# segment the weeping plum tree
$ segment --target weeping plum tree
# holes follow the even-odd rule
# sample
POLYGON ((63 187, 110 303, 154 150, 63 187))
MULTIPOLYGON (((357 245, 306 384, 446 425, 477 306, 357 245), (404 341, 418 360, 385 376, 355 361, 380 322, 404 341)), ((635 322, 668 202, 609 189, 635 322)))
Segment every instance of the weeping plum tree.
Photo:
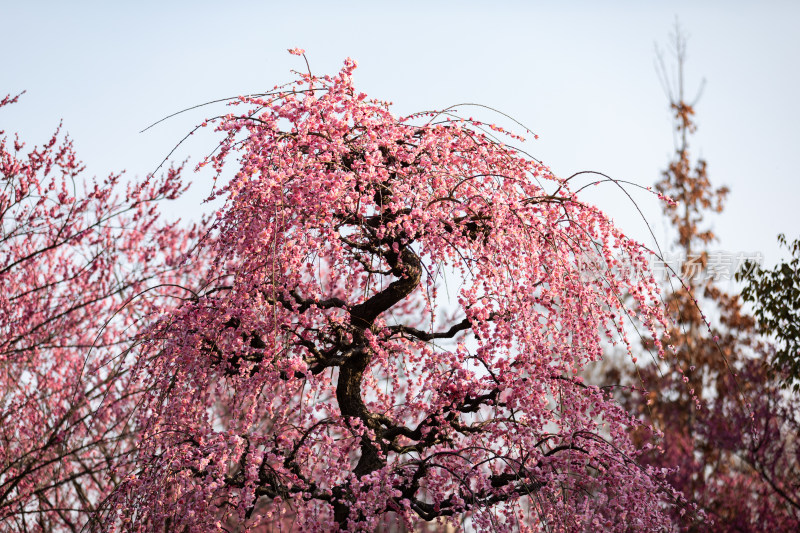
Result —
POLYGON ((664 320, 658 286, 648 270, 648 251, 622 234, 601 211, 580 201, 565 179, 556 178, 542 164, 493 137, 506 134, 500 127, 458 117, 448 110, 396 118, 385 104, 356 91, 350 78, 356 63, 349 59, 336 77, 300 75, 296 82, 266 94, 239 98, 233 112, 215 120, 224 137, 217 153, 205 162, 220 171, 235 164, 235 176, 216 193, 225 199, 215 231, 196 252, 213 261, 208 286, 150 327, 135 374, 147 393, 137 413, 138 448, 134 470, 119 485, 94 527, 142 531, 223 531, 290 526, 304 531, 369 530, 390 522, 405 527, 437 519, 485 530, 574 530, 653 531, 668 523, 667 509, 681 501, 664 481, 665 471, 641 465, 628 433, 637 423, 605 391, 580 379, 581 368, 601 357, 605 340, 630 348, 623 317, 637 317, 649 332, 659 356, 664 320), (587 276, 580 259, 588 254, 598 258, 596 275, 587 276), (612 268, 624 259, 631 273, 612 268))

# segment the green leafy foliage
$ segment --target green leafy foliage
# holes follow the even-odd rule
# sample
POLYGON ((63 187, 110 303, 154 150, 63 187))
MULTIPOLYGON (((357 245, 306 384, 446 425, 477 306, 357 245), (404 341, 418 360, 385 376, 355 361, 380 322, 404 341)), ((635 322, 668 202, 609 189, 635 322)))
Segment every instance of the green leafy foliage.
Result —
POLYGON ((800 390, 800 238, 789 244, 784 234, 779 234, 778 242, 790 252, 790 259, 782 262, 770 270, 751 263, 746 264, 737 274, 737 280, 747 283, 742 292, 743 299, 754 305, 754 313, 762 332, 775 338, 776 351, 770 362, 774 370, 786 376, 784 385, 796 391, 800 390))

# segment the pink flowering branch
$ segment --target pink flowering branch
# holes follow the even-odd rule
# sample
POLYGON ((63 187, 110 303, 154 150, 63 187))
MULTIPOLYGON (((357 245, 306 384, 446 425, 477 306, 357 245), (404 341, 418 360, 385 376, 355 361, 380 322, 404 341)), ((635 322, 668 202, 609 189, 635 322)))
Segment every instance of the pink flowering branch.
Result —
MULTIPOLYGON (((8 531, 56 531, 81 529, 126 471, 135 436, 131 415, 146 388, 131 374, 131 352, 144 319, 161 310, 182 280, 179 260, 194 238, 192 231, 161 222, 154 206, 162 200, 176 198, 183 190, 179 168, 169 170, 164 177, 134 181, 124 188, 119 175, 112 175, 99 183, 86 180, 70 140, 56 132, 45 145, 27 150, 18 137, 0 136, 0 520, 8 531), (148 297, 134 298, 144 292, 148 297)), ((19 97, 1 99, 0 111, 19 97)))

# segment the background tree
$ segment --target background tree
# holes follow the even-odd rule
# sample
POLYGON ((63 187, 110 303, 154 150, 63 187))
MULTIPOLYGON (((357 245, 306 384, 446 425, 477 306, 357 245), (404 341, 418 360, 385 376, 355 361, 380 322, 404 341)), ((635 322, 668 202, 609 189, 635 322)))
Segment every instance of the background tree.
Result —
MULTIPOLYGON (((130 415, 143 390, 130 376, 130 351, 142 322, 161 309, 171 291, 163 285, 177 280, 180 274, 178 259, 193 237, 192 232, 161 222, 155 206, 159 200, 175 198, 183 190, 177 168, 158 179, 152 177, 123 185, 120 175, 112 175, 100 182, 84 180, 84 167, 78 160, 70 140, 57 131, 45 145, 27 150, 19 138, 0 134, 0 522, 4 531, 78 531, 125 474, 134 431, 130 415)), ((0 111, 19 97, 0 99, 0 111)))
MULTIPOLYGON (((661 54, 658 61, 674 118, 676 137, 675 156, 655 188, 675 201, 665 204, 664 211, 676 231, 676 246, 685 260, 677 273, 681 279, 671 279, 664 297, 672 320, 665 341, 675 365, 646 365, 622 380, 636 387, 643 381, 651 392, 622 396, 627 405, 641 413, 642 418, 663 431, 663 452, 650 455, 651 464, 673 469, 667 479, 689 499, 696 502, 714 523, 714 531, 788 531, 800 528, 800 470, 798 466, 798 397, 779 394, 779 382, 767 373, 763 363, 773 348, 759 337, 754 318, 743 310, 740 296, 722 291, 716 284, 717 277, 735 272, 735 265, 712 261, 707 246, 716 239, 710 228, 704 226, 708 212, 721 212, 728 189, 712 187, 704 159, 693 164, 689 152, 689 138, 695 130, 694 103, 686 103, 683 70, 686 59, 686 38, 676 26, 673 41, 677 75, 670 77, 661 54)), ((674 517, 675 525, 704 532, 709 524, 684 524, 678 512, 674 517)), ((645 349, 652 349, 652 343, 645 342, 645 349)))
POLYGON ((748 263, 737 275, 737 280, 746 282, 742 294, 743 299, 753 305, 759 328, 763 332, 774 337, 778 345, 771 361, 775 371, 787 378, 785 382, 787 386, 791 385, 796 394, 800 389, 800 239, 788 244, 784 235, 779 235, 778 242, 790 251, 789 261, 783 261, 771 270, 762 268, 758 265, 748 263))
POLYGON ((438 518, 460 527, 466 519, 478 530, 575 530, 652 531, 668 523, 666 512, 679 499, 663 481, 664 472, 637 462, 641 451, 629 438, 630 427, 639 425, 605 391, 580 379, 581 368, 602 356, 602 338, 630 348, 622 317, 637 316, 646 326, 658 351, 664 322, 657 284, 650 274, 645 248, 622 235, 600 211, 579 201, 566 180, 555 177, 537 161, 492 137, 502 129, 444 111, 395 118, 385 103, 369 99, 352 86, 353 60, 336 77, 304 75, 287 87, 234 102, 248 109, 220 117, 215 124, 227 136, 208 163, 219 170, 236 157, 236 176, 218 193, 227 201, 218 218, 215 235, 196 253, 214 258, 210 285, 151 327, 135 373, 148 393, 136 418, 140 437, 135 474, 122 481, 99 528, 121 527, 126 530, 230 530, 290 523, 300 531, 371 530, 389 517, 408 526, 438 518), (579 259, 589 253, 598 256, 604 275, 586 280, 579 259), (633 277, 617 274, 610 267, 623 259, 635 268, 633 277))

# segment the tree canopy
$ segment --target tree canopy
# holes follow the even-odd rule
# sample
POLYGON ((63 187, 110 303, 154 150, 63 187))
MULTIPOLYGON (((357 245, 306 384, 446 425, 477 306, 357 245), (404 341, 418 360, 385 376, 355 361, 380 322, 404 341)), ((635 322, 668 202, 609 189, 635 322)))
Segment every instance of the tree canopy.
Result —
POLYGON ((603 355, 603 342, 619 343, 630 351, 625 318, 635 316, 644 324, 659 355, 665 322, 658 286, 649 271, 649 251, 623 235, 600 210, 581 202, 566 180, 554 176, 542 164, 495 137, 510 135, 497 126, 457 116, 451 109, 396 118, 385 104, 355 90, 351 76, 356 63, 349 59, 336 77, 301 75, 296 82, 266 94, 240 98, 232 112, 212 121, 224 136, 217 153, 204 162, 220 171, 235 164, 235 176, 216 193, 226 200, 213 229, 195 253, 211 259, 204 285, 172 312, 155 321, 143 338, 135 374, 146 393, 137 412, 137 470, 123 481, 110 499, 102 526, 141 530, 184 528, 197 531, 288 522, 307 531, 372 530, 387 519, 408 525, 440 518, 486 530, 601 528, 620 531, 658 529, 668 523, 666 509, 681 499, 664 481, 665 471, 638 463, 642 448, 632 445, 630 428, 639 425, 604 389, 585 383, 578 373, 603 355), (587 277, 581 259, 589 253, 601 260, 596 275, 587 277), (629 273, 613 268, 620 260, 633 267, 629 273))

